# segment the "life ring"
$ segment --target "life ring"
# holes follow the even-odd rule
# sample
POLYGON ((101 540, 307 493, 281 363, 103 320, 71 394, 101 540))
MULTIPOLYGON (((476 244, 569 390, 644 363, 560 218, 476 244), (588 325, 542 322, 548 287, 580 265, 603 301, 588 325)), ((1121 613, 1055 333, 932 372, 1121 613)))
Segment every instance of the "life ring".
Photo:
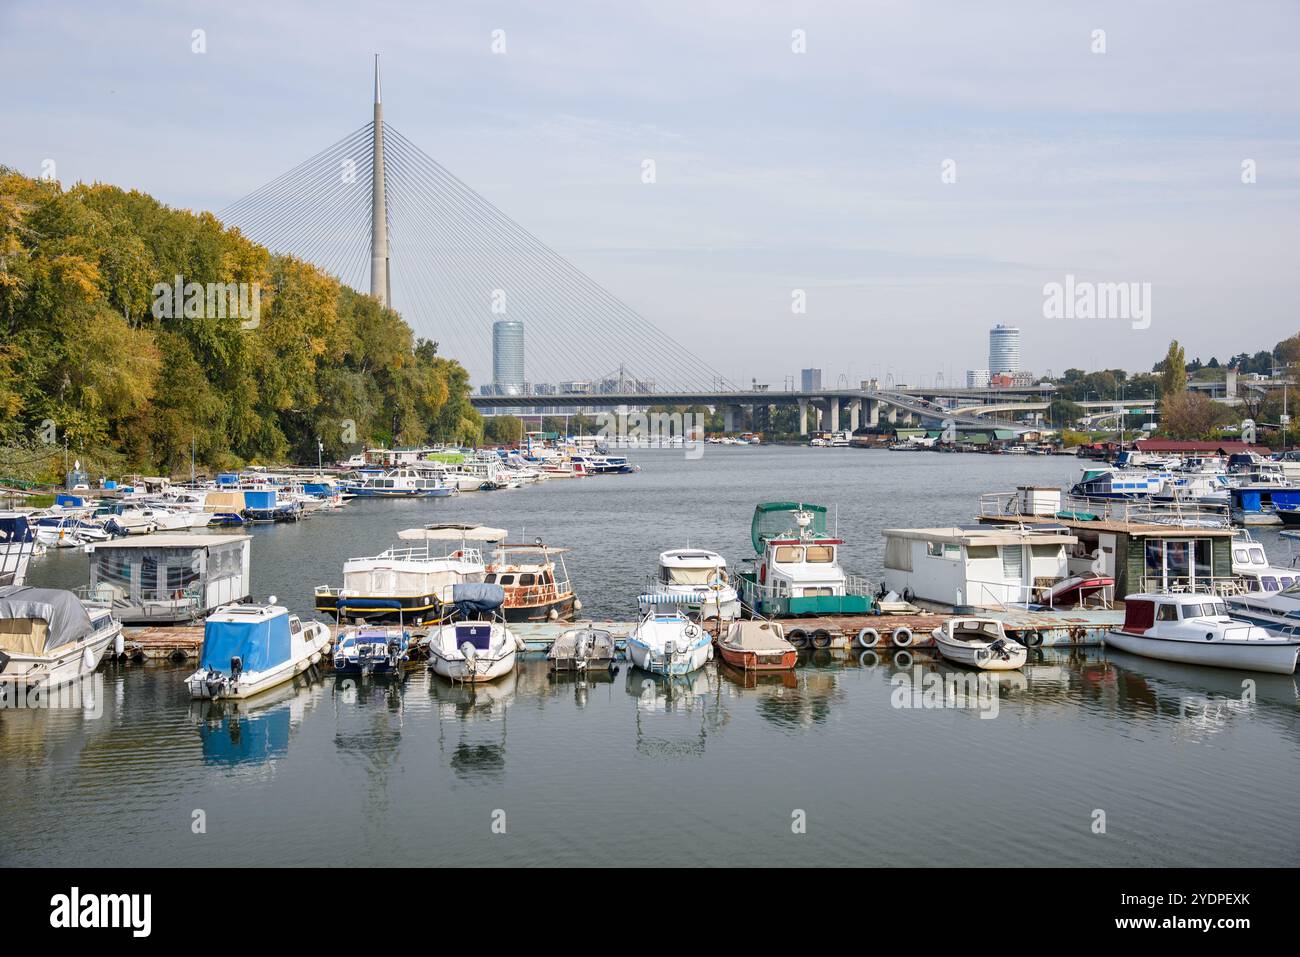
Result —
POLYGON ((807 634, 802 628, 795 628, 786 633, 786 639, 798 649, 803 649, 807 647, 807 634))
POLYGON ((825 649, 830 647, 832 637, 829 631, 820 628, 813 631, 810 638, 812 646, 817 649, 825 649))
POLYGON ((864 649, 873 648, 877 646, 880 640, 880 635, 878 631, 871 627, 863 627, 856 636, 856 641, 859 647, 864 649))
POLYGON ((898 648, 905 648, 910 646, 913 641, 913 634, 910 628, 904 626, 900 626, 893 631, 891 638, 893 645, 898 648))
POLYGON ((1043 639, 1041 632, 1031 630, 1022 634, 1021 639, 1023 644, 1029 648, 1036 648, 1042 645, 1043 639))

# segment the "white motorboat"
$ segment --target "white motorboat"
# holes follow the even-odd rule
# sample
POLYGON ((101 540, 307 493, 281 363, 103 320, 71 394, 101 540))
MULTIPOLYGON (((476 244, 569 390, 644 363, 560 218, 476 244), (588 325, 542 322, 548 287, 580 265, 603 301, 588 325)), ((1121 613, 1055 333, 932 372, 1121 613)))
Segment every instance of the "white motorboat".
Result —
POLYGON ((0 588, 0 684, 8 682, 51 689, 94 673, 108 647, 120 639, 123 627, 107 610, 87 607, 71 591, 11 585, 0 588))
POLYGON ((1286 638, 1293 637, 1300 638, 1300 579, 1287 587, 1277 590, 1249 590, 1243 593, 1227 595, 1223 599, 1230 615, 1264 629, 1274 636, 1286 638))
POLYGON ((500 585, 481 583, 466 583, 452 586, 452 599, 459 619, 431 630, 426 642, 429 670, 454 682, 484 683, 496 680, 514 669, 517 653, 524 649, 524 643, 505 624, 500 615, 504 592, 500 585))
POLYGON ((1107 646, 1145 657, 1191 664, 1284 674, 1294 674, 1300 649, 1300 637, 1279 637, 1248 621, 1231 617, 1224 599, 1210 594, 1193 592, 1168 594, 1141 593, 1125 597, 1125 624, 1107 632, 1104 639, 1107 646))
POLYGON ((1027 656, 1027 648, 1006 635, 1002 622, 991 618, 952 618, 931 632, 938 650, 943 657, 955 663, 985 670, 1015 670, 1024 666, 1027 656))
POLYGON ((677 597, 679 606, 698 620, 718 619, 729 622, 740 616, 740 604, 737 591, 731 582, 725 559, 719 554, 710 550, 685 548, 666 551, 660 554, 655 588, 664 595, 677 597))
POLYGON ((39 543, 26 513, 7 511, 0 513, 0 586, 13 585, 22 585, 25 581, 28 565, 33 555, 43 553, 44 547, 39 543))
POLYGON ((638 600, 645 613, 627 639, 627 655, 636 666, 652 673, 665 674, 688 674, 702 667, 712 656, 712 644, 710 636, 701 625, 688 618, 680 609, 673 607, 670 611, 660 608, 653 595, 641 595, 638 600))
POLYGON ((333 667, 336 675, 376 675, 399 674, 407 661, 411 637, 409 631, 402 627, 387 627, 361 626, 346 629, 338 636, 333 653, 333 667))
POLYGON ((192 698, 217 700, 247 698, 293 679, 321 661, 330 640, 330 627, 318 621, 302 622, 297 615, 292 615, 271 596, 268 604, 234 604, 220 607, 206 619, 200 667, 186 682, 192 698))
POLYGON ((1232 544, 1232 573, 1240 579, 1247 592, 1274 593, 1288 588, 1300 581, 1300 568, 1271 565, 1262 544, 1255 540, 1247 530, 1239 529, 1234 536, 1232 544))

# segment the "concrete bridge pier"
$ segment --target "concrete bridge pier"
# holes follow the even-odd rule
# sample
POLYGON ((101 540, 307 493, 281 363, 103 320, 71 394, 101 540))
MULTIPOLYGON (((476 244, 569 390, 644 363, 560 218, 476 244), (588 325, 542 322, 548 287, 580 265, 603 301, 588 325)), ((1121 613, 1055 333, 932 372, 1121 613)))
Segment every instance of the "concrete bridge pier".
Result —
POLYGON ((849 428, 851 433, 855 432, 859 429, 862 404, 862 399, 853 399, 849 401, 848 409, 850 421, 849 428))
POLYGON ((866 425, 870 427, 875 428, 879 426, 879 420, 880 406, 878 401, 868 399, 866 405, 867 416, 866 425))
POLYGON ((728 433, 738 431, 737 420, 738 414, 743 419, 744 411, 743 407, 735 404, 729 404, 724 407, 724 431, 728 433))
POLYGON ((799 412, 799 431, 801 435, 808 436, 808 400, 803 398, 797 399, 799 412))
POLYGON ((829 404, 830 431, 834 432, 839 430, 840 401, 838 397, 830 397, 829 404))

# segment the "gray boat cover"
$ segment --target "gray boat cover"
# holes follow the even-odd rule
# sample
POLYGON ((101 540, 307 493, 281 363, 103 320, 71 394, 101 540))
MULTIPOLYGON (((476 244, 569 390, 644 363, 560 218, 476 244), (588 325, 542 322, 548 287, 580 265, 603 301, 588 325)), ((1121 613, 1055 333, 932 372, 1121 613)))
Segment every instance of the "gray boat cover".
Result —
POLYGON ((72 591, 11 585, 0 587, 0 622, 15 619, 39 619, 48 623, 44 647, 46 654, 63 645, 77 642, 93 633, 94 628, 82 603, 72 591))
POLYGON ((452 585, 452 602, 458 606, 462 614, 490 612, 501 606, 505 599, 504 589, 500 585, 492 583, 458 583, 452 585))

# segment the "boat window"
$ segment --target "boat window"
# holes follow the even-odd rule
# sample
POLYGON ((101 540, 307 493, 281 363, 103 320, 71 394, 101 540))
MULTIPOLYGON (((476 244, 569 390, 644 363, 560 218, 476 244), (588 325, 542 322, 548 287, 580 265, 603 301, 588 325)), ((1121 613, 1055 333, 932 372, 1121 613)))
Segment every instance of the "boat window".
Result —
MULTIPOLYGON (((715 569, 710 567, 693 568, 671 567, 664 569, 665 583, 679 585, 706 585, 712 582, 716 574, 715 569)), ((782 560, 780 556, 778 548, 778 560, 782 560)))
POLYGON ((1250 548, 1250 561, 1256 564, 1266 564, 1266 558, 1262 549, 1258 548, 1250 548))
POLYGON ((530 586, 536 583, 536 576, 531 573, 524 573, 519 576, 519 584, 525 586, 530 586))
POLYGON ((1061 557, 1063 550, 1063 546, 1059 545, 1036 544, 1031 546, 1032 557, 1037 558, 1057 558, 1061 557))
POLYGON ((1208 614, 1211 607, 1213 610, 1213 614, 1217 616, 1227 617, 1229 613, 1226 604, 1223 602, 1219 601, 1205 605, 1208 614))
POLYGON ((497 577, 495 573, 489 573, 485 575, 484 580, 485 583, 495 583, 497 577))
POLYGON ((1260 581, 1262 585, 1262 590, 1270 592, 1277 591, 1279 590, 1279 584, 1276 578, 1272 576, 1261 576, 1260 581))
POLYGON ((777 546, 775 553, 775 561, 784 563, 793 562, 799 562, 803 560, 803 549, 798 546, 777 546))
POLYGON ((1284 589, 1289 588, 1293 585, 1295 580, 1290 577, 1283 577, 1280 579, 1281 587, 1284 589))
POLYGON ((969 545, 965 547, 968 559, 976 560, 987 559, 992 559, 997 557, 997 547, 990 545, 969 545))
POLYGON ((1159 604, 1156 619, 1162 621, 1172 621, 1177 620, 1176 606, 1169 604, 1159 604))
POLYGON ((927 545, 927 554, 932 557, 936 557, 945 558, 951 560, 959 560, 961 553, 960 546, 954 543, 929 542, 927 545))
POLYGON ((1234 561, 1240 564, 1245 564, 1249 562, 1248 551, 1243 548, 1238 548, 1233 550, 1234 561))
POLYGON ((504 586, 514 584, 515 580, 515 576, 512 574, 501 575, 498 583, 504 586))
POLYGON ((804 588, 802 592, 802 597, 814 597, 831 596, 833 593, 831 587, 818 587, 814 588, 804 588))
POLYGON ((834 547, 830 545, 809 545, 806 550, 806 561, 809 563, 831 563, 834 559, 834 547))
POLYGON ((1198 604, 1185 604, 1179 606, 1180 616, 1185 619, 1201 617, 1203 613, 1202 605, 1198 604))
POLYGON ((296 635, 300 633, 302 629, 300 620, 296 617, 291 617, 289 623, 291 633, 296 635))

